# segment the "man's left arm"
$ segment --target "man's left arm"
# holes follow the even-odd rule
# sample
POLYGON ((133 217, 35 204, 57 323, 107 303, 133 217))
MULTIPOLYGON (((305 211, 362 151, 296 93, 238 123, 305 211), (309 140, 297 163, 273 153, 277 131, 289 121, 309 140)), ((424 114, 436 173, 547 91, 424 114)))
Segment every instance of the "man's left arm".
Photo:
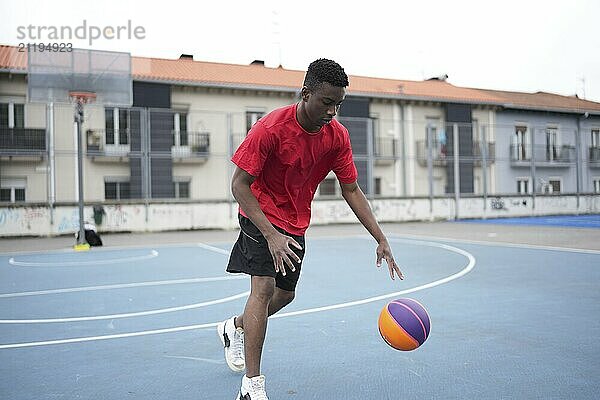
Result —
POLYGON ((378 243, 377 252, 377 267, 381 266, 382 259, 385 259, 389 270, 391 279, 394 279, 394 272, 400 279, 404 279, 403 275, 395 261, 388 241, 385 235, 382 231, 378 223, 364 194, 356 182, 348 184, 340 183, 343 197, 362 224, 378 243))

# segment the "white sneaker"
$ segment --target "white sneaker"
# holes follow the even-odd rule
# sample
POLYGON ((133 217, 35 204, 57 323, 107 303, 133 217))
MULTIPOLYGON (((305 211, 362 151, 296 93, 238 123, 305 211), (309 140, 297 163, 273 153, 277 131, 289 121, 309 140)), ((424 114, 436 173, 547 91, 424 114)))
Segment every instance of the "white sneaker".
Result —
POLYGON ((252 378, 248 378, 245 374, 241 381, 242 382, 240 391, 236 400, 269 400, 266 394, 265 385, 265 377, 261 375, 252 378))
POLYGON ((220 339, 224 347, 225 359, 230 369, 235 372, 242 372, 245 368, 244 343, 244 333, 243 328, 236 328, 234 322, 235 316, 217 325, 217 331, 220 339))

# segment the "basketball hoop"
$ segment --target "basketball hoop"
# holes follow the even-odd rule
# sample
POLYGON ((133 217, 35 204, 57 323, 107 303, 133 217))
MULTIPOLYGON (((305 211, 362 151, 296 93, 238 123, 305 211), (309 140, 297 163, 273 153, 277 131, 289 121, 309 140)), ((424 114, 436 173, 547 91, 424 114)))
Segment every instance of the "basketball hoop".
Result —
POLYGON ((69 96, 74 103, 85 104, 89 104, 95 102, 96 98, 96 94, 97 93, 91 92, 70 91, 69 96))
MULTIPOLYGON (((85 242, 84 219, 83 166, 82 126, 84 121, 84 105, 97 102, 100 106, 111 107, 131 107, 133 98, 131 71, 131 57, 129 53, 74 49, 66 53, 52 52, 27 52, 27 71, 28 85, 27 98, 28 102, 71 104, 74 109, 74 121, 77 139, 77 173, 79 224, 79 233, 75 250, 90 248, 85 242)), ((49 168, 54 168, 52 161, 49 168)), ((51 158, 54 150, 50 150, 51 158)), ((49 113, 54 113, 52 108, 49 113)))

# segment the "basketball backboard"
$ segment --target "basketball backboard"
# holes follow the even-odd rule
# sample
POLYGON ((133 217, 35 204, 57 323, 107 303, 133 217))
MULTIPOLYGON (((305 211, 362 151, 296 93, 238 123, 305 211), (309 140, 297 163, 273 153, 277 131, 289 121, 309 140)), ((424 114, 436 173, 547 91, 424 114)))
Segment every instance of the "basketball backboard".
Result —
POLYGON ((69 52, 37 51, 32 50, 28 52, 28 102, 59 103, 69 103, 73 101, 70 92, 95 93, 95 102, 102 105, 128 107, 132 105, 131 57, 129 53, 78 49, 73 49, 69 52))

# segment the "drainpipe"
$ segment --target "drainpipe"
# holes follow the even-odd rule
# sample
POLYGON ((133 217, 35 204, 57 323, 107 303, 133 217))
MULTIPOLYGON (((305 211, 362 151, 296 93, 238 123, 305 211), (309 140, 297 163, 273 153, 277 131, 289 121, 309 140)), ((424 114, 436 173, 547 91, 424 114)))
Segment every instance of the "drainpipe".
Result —
POLYGON ((454 178, 455 202, 455 220, 458 220, 460 217, 459 209, 460 195, 460 174, 459 167, 460 169, 459 158, 460 157, 459 150, 459 133, 458 124, 454 122, 453 127, 453 148, 454 178))
POLYGON ((536 167, 535 162, 536 164, 535 157, 535 136, 536 130, 534 125, 531 129, 531 149, 530 166, 530 170, 532 185, 532 215, 535 216, 536 196, 536 167))
POLYGON ((46 119, 47 128, 48 158, 48 200, 50 211, 50 221, 51 225, 54 225, 54 205, 56 201, 56 187, 55 164, 55 149, 54 126, 54 103, 52 102, 47 104, 46 111, 47 118, 46 119))
POLYGON ((577 196, 577 209, 579 212, 580 202, 580 193, 583 187, 583 175, 582 164, 581 149, 581 123, 582 119, 587 119, 590 113, 586 112, 581 116, 577 116, 577 127, 575 140, 576 148, 576 180, 577 188, 576 186, 577 196))
POLYGON ((394 138, 397 140, 396 149, 400 149, 400 159, 398 159, 398 155, 394 152, 395 186, 395 197, 406 196, 405 160, 404 162, 405 155, 404 132, 403 125, 404 121, 403 114, 403 105, 395 103, 393 107, 394 138))

